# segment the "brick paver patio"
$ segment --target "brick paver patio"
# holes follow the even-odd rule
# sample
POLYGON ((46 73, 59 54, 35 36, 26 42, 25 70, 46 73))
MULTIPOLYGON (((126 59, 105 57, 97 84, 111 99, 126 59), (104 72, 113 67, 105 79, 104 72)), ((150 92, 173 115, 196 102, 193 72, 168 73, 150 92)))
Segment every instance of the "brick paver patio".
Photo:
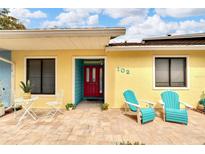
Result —
MULTIPOLYGON (((136 141, 142 142, 145 144, 205 144, 205 116, 199 113, 193 111, 189 111, 189 122, 188 126, 174 123, 163 122, 161 118, 158 117, 152 122, 142 125, 136 124, 136 116, 130 112, 125 114, 121 109, 110 109, 107 111, 101 111, 98 103, 82 103, 74 111, 64 111, 64 115, 59 115, 54 118, 46 118, 40 117, 37 121, 33 121, 30 117, 25 118, 18 128, 17 128, 15 119, 13 114, 9 114, 0 118, 0 144, 116 144, 123 141, 138 142, 136 141)), ((42 115, 42 110, 36 109, 36 114, 42 115)))

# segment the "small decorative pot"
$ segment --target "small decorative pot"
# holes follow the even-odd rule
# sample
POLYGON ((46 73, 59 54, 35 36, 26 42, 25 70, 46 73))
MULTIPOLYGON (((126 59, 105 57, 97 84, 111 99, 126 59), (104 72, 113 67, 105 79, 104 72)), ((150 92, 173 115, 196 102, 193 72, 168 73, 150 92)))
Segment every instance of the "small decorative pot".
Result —
POLYGON ((69 107, 69 111, 70 111, 74 108, 71 107, 69 107))
POLYGON ((30 92, 28 93, 24 93, 23 96, 24 99, 31 99, 31 93, 30 92))
POLYGON ((5 110, 4 107, 0 107, 0 116, 3 116, 5 114, 5 110))

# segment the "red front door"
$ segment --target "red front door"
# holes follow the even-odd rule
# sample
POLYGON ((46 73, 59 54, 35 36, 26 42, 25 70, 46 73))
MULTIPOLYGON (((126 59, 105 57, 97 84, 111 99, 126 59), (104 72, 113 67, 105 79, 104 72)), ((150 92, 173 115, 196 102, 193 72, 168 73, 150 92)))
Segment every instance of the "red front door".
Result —
POLYGON ((87 97, 99 97, 103 96, 103 67, 101 66, 84 66, 84 96, 87 97))

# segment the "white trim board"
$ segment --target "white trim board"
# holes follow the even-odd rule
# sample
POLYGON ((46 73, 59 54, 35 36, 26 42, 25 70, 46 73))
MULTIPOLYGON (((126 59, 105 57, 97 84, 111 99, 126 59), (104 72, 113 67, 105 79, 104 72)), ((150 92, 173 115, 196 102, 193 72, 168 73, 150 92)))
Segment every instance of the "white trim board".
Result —
POLYGON ((190 86, 190 71, 189 60, 189 56, 187 55, 153 55, 153 59, 152 62, 153 60, 152 72, 153 70, 152 75, 153 73, 152 77, 152 81, 153 89, 156 90, 165 90, 169 89, 178 90, 189 90, 190 86), (155 84, 155 58, 157 58, 158 57, 166 57, 170 58, 174 57, 173 58, 177 57, 186 58, 186 78, 187 86, 185 87, 156 87, 155 84))
POLYGON ((47 59, 51 58, 55 59, 55 94, 51 95, 45 94, 31 94, 34 95, 42 97, 49 97, 56 96, 57 90, 58 89, 57 86, 58 86, 57 83, 57 76, 58 78, 57 71, 57 64, 58 66, 57 56, 28 56, 24 57, 24 80, 23 78, 24 82, 26 81, 26 77, 27 65, 26 66, 27 59, 47 59))
POLYGON ((13 62, 4 58, 0 56, 0 61, 1 61, 11 64, 15 64, 13 62))
POLYGON ((105 56, 73 56, 72 59, 72 103, 76 102, 75 101, 75 60, 78 59, 104 59, 104 102, 107 102, 107 57, 105 56))
POLYGON ((112 27, 108 28, 79 28, 61 29, 50 29, 32 30, 1 30, 0 33, 0 38, 14 38, 12 39, 21 38, 40 38, 45 37, 43 38, 58 37, 75 37, 80 36, 78 37, 91 36, 98 36, 102 37, 103 36, 112 37, 116 37, 122 35, 124 35, 126 30, 124 27, 112 27))

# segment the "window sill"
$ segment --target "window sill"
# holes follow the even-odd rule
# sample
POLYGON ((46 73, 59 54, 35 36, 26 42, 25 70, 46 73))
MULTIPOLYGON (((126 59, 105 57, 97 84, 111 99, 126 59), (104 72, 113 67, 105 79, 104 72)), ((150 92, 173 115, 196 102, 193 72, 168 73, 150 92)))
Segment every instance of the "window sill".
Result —
POLYGON ((41 97, 56 97, 56 94, 49 95, 47 94, 32 94, 30 95, 41 97))
POLYGON ((191 88, 187 87, 154 87, 153 90, 188 90, 191 88))

